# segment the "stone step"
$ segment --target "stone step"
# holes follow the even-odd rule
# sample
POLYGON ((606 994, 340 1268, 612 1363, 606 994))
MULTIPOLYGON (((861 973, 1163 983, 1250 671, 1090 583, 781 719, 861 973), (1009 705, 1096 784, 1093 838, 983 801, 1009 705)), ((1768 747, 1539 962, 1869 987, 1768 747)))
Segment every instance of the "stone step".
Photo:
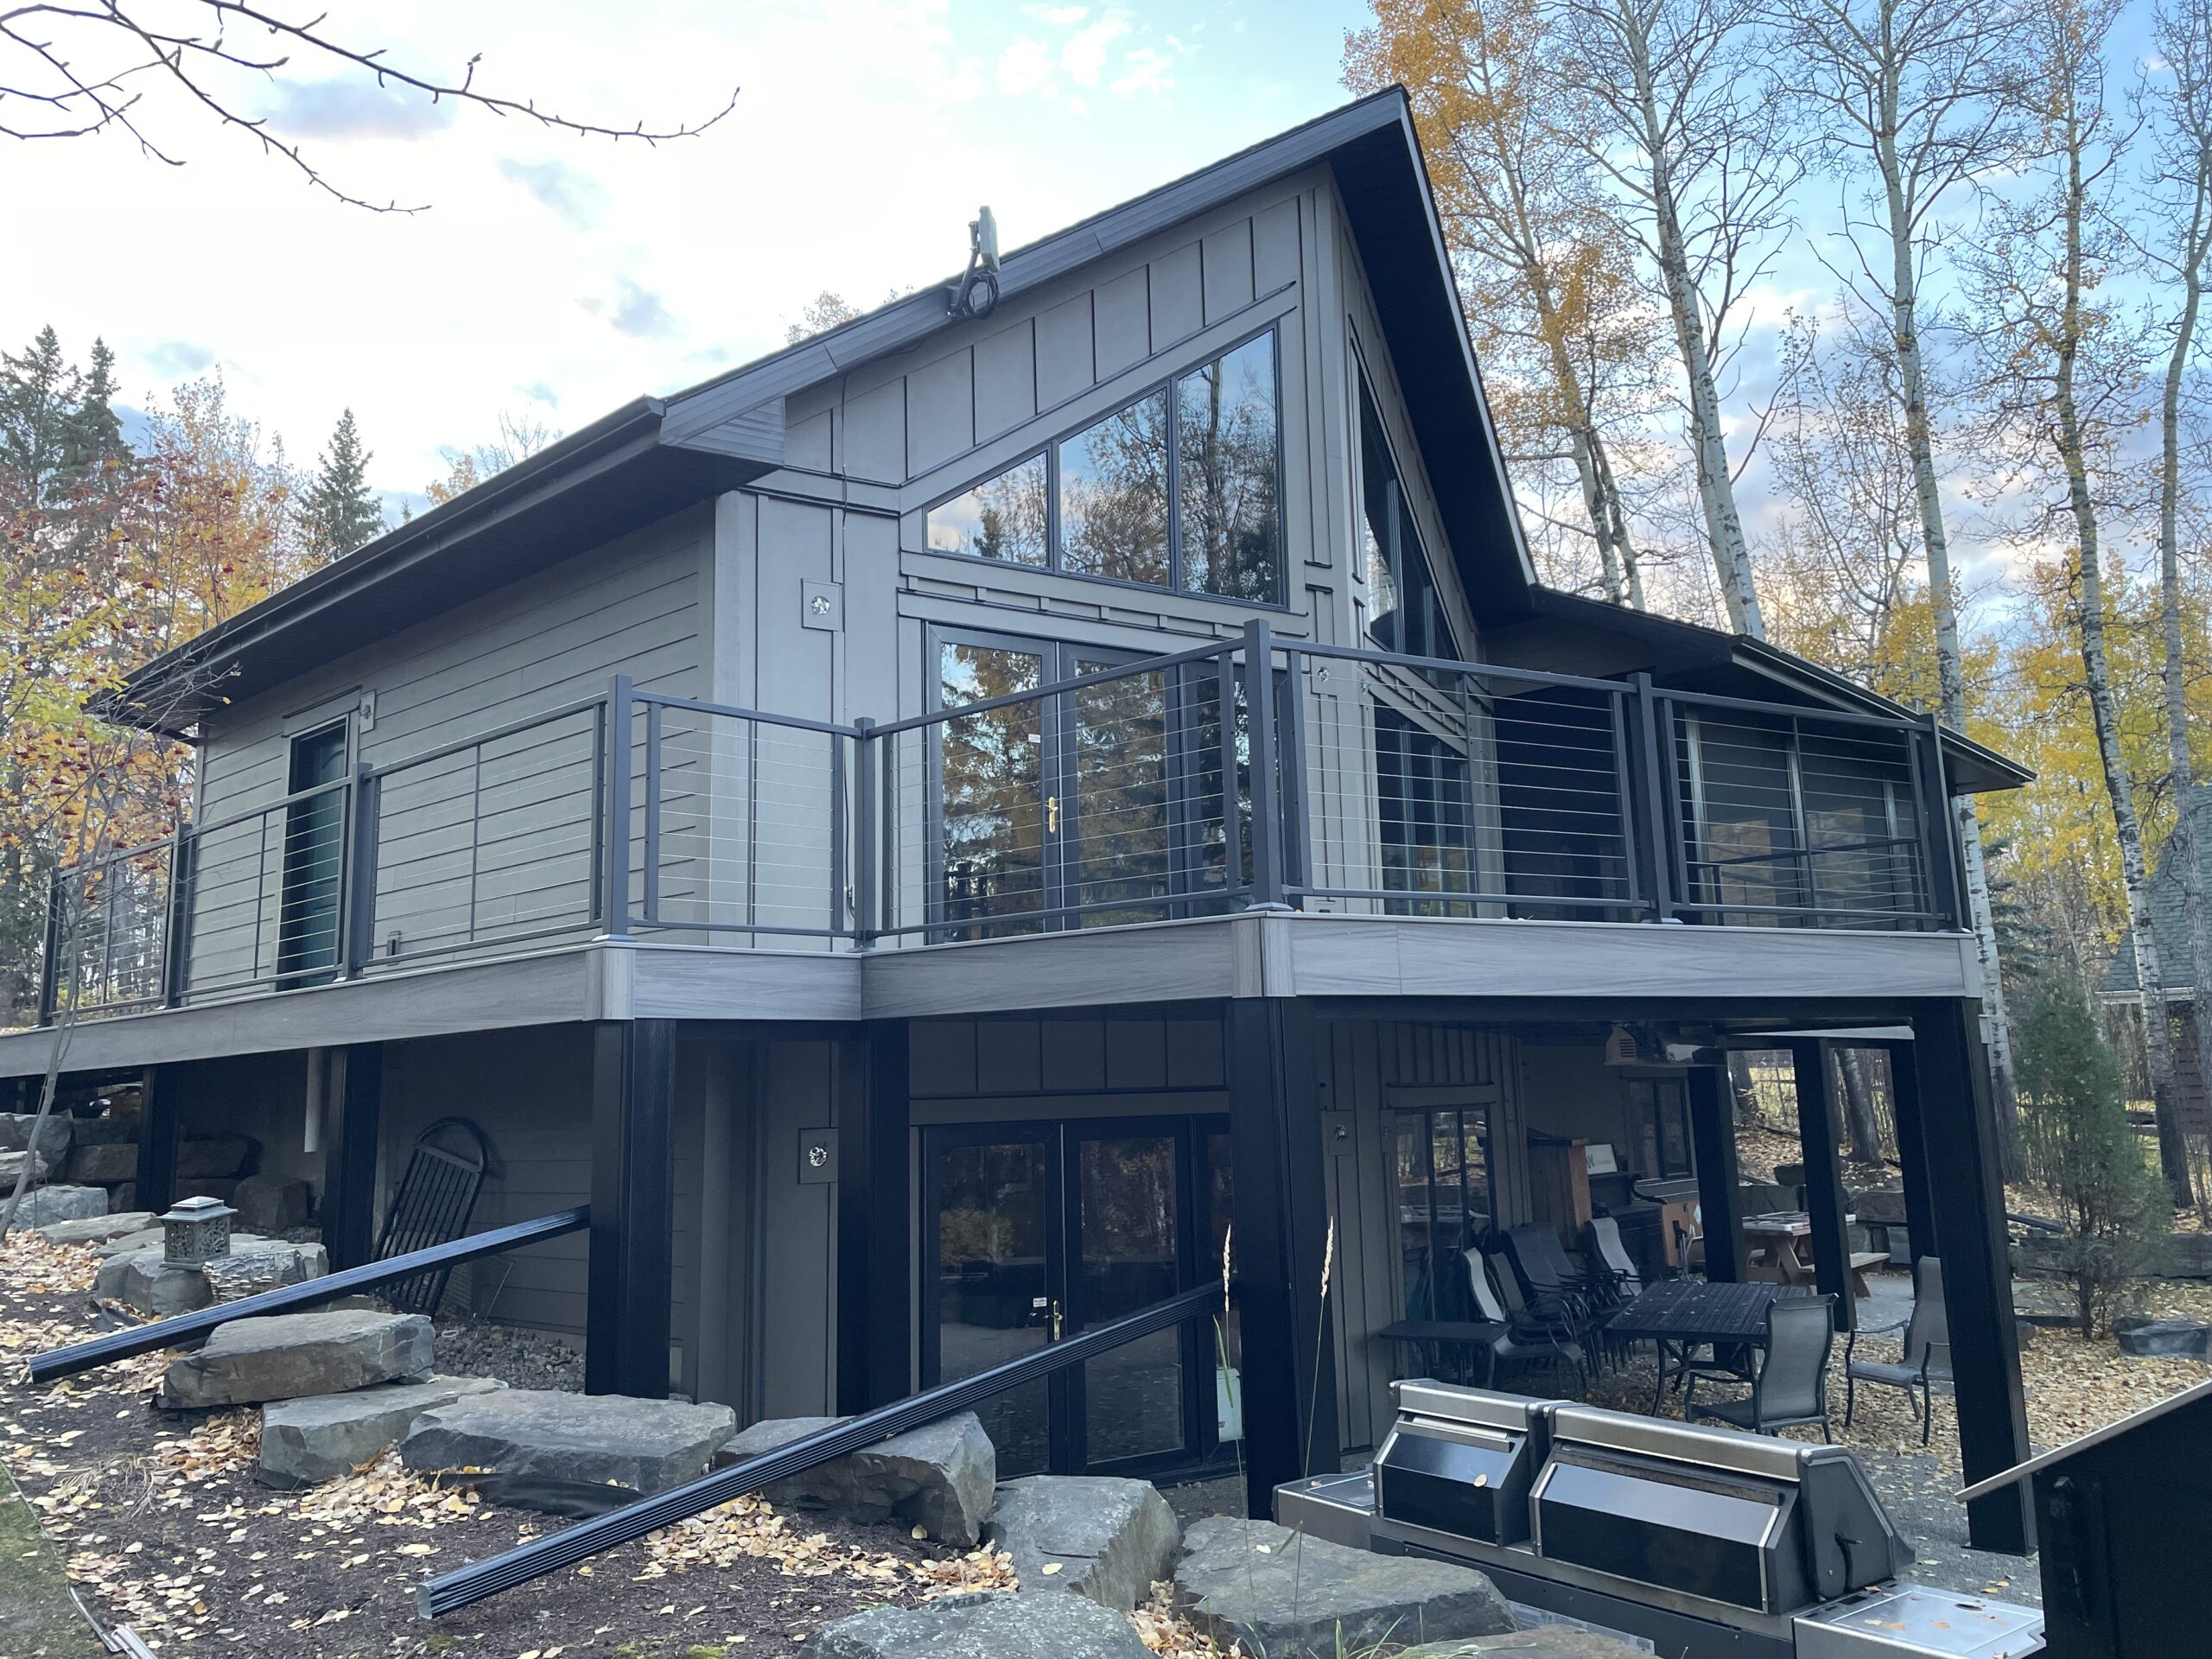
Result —
POLYGON ((1118 1478, 1035 1476, 1003 1483, 996 1490, 995 1507, 984 1534, 986 1542, 1009 1554, 1017 1582, 1024 1591, 1067 1590, 1125 1612, 1149 1598, 1151 1585, 1169 1576, 1180 1543, 1180 1530, 1171 1507, 1150 1482, 1118 1478))
POLYGON ((343 1477, 400 1441, 424 1412, 469 1395, 505 1389, 505 1383, 493 1378, 433 1376, 420 1382, 391 1382, 339 1394, 289 1399, 264 1405, 257 1478, 262 1484, 281 1489, 296 1489, 343 1477))
POLYGON ((1502 1659, 1645 1659, 1646 1649, 1611 1636, 1559 1624, 1467 1641, 1448 1640, 1408 1648, 1397 1654, 1395 1659, 1485 1659, 1488 1655, 1502 1659))
MULTIPOLYGON (((35 1143, 37 1150, 53 1165, 59 1166, 68 1151, 73 1137, 73 1120, 63 1113, 49 1113, 43 1124, 38 1127, 35 1143)), ((33 1145, 32 1129, 38 1122, 36 1114, 0 1113, 0 1151, 19 1151, 33 1145)))
POLYGON ((735 1430, 735 1414, 726 1406, 543 1390, 505 1389, 463 1398, 423 1413, 402 1442, 403 1461, 418 1472, 474 1467, 513 1478, 505 1489, 508 1502, 559 1513, 572 1512, 558 1497, 563 1488, 617 1486, 630 1493, 651 1495, 697 1477, 735 1430))
POLYGON ((1081 1596, 1021 1593, 962 1598, 911 1609, 881 1607, 835 1622, 817 1631, 801 1651, 804 1659, 1147 1659, 1149 1652, 1126 1618, 1081 1596))
POLYGON ((24 1149, 0 1153, 0 1194, 12 1191, 22 1176, 26 1162, 30 1165, 29 1182, 34 1185, 46 1179, 52 1172, 52 1167, 45 1158, 36 1153, 24 1149))
MULTIPOLYGON (((983 1523, 991 1513, 995 1480, 995 1452, 975 1413, 967 1412, 930 1424, 773 1484, 761 1496, 779 1508, 827 1510, 866 1522, 883 1522, 894 1517, 924 1528, 930 1538, 969 1548, 979 1541, 983 1523)), ((766 1420, 751 1426, 728 1442, 722 1460, 728 1463, 757 1456, 845 1421, 828 1416, 766 1420)))
POLYGON ((79 1219, 56 1221, 39 1227, 39 1231, 50 1243, 86 1246, 98 1245, 146 1230, 153 1219, 151 1211, 134 1211, 97 1215, 79 1219))
POLYGON ((106 1185, 136 1180, 138 1149, 134 1141, 74 1146, 66 1163, 66 1177, 74 1183, 106 1185))
POLYGON ((109 1194, 105 1187, 68 1185, 48 1185, 26 1192, 16 1217, 18 1225, 38 1227, 74 1221, 105 1217, 109 1207, 109 1194))
POLYGON ((1210 1516, 1190 1527, 1174 1575, 1174 1603, 1198 1628, 1224 1647, 1240 1639, 1256 1659, 1330 1659, 1388 1643, 1408 1645, 1513 1632, 1516 1627, 1509 1606, 1485 1575, 1455 1565, 1351 1549, 1266 1522, 1210 1516))
POLYGON ((421 1315, 358 1311, 329 1311, 240 1319, 217 1328, 200 1349, 172 1363, 164 1376, 161 1403, 172 1407, 206 1407, 253 1403, 338 1393, 391 1381, 423 1379, 431 1371, 433 1332, 430 1320, 421 1315))

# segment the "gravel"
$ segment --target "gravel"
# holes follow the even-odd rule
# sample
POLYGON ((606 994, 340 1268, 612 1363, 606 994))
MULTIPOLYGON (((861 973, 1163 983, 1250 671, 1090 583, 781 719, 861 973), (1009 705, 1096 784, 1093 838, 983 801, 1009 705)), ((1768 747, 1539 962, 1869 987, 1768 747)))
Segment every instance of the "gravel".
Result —
POLYGON ((474 1319, 442 1315, 437 1319, 434 1344, 434 1369, 445 1375, 498 1377, 514 1389, 582 1392, 584 1385, 584 1361, 580 1352, 556 1338, 474 1319))

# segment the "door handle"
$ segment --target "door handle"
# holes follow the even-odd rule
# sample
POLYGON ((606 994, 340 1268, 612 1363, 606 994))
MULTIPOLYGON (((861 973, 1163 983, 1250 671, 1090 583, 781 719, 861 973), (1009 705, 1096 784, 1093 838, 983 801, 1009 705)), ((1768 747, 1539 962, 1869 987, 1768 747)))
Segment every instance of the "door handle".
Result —
POLYGON ((1056 1298, 1051 1304, 1051 1340, 1055 1344, 1062 1340, 1063 1326, 1063 1313, 1061 1304, 1056 1298))
POLYGON ((1046 830, 1048 834, 1058 834, 1059 825, 1059 805, 1057 795, 1048 797, 1046 806, 1046 830))

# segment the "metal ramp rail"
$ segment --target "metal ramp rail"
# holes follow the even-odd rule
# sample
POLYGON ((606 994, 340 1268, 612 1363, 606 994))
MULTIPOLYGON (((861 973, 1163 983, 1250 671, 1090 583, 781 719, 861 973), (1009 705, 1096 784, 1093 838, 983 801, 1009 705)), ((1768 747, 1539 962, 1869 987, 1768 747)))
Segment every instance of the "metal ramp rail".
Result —
POLYGON ((29 1381, 40 1385, 143 1353, 193 1341, 235 1319, 295 1311, 429 1271, 448 1269, 461 1263, 588 1228, 589 1208, 582 1205, 311 1280, 33 1356, 29 1363, 29 1381))
POLYGON ((816 1466, 1192 1319, 1212 1315, 1223 1306, 1223 1287, 1211 1281, 1080 1335, 963 1379, 935 1387, 700 1478, 433 1579, 416 1590, 417 1611, 424 1619, 441 1617, 816 1466))

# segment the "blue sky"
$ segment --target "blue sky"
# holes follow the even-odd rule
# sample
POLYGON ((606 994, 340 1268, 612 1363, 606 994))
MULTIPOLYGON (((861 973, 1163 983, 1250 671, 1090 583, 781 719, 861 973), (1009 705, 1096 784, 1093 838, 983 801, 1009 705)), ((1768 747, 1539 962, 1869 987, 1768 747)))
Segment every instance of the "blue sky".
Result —
POLYGON ((281 85, 241 77, 235 90, 348 190, 429 207, 415 216, 374 216, 320 197, 242 133, 219 131, 156 92, 140 112, 186 165, 163 167, 118 136, 0 149, 0 171, 15 225, 41 227, 29 255, 0 260, 0 333, 12 349, 49 321, 79 355, 99 333, 119 353, 126 400, 141 405, 174 383, 221 367, 237 407, 309 460, 349 404, 375 454, 372 480, 398 499, 443 472, 442 452, 492 439, 503 410, 572 430, 637 393, 672 390, 782 344, 785 327, 825 288, 865 304, 957 270, 976 204, 991 204, 1014 246, 1341 103, 1341 37, 1366 19, 1359 3, 981 4, 932 0, 764 0, 610 9, 601 4, 338 1, 330 30, 415 67, 451 73, 479 51, 478 85, 612 124, 699 116, 741 86, 734 112, 706 137, 652 149, 581 138, 375 90, 356 75, 299 57, 281 85))

